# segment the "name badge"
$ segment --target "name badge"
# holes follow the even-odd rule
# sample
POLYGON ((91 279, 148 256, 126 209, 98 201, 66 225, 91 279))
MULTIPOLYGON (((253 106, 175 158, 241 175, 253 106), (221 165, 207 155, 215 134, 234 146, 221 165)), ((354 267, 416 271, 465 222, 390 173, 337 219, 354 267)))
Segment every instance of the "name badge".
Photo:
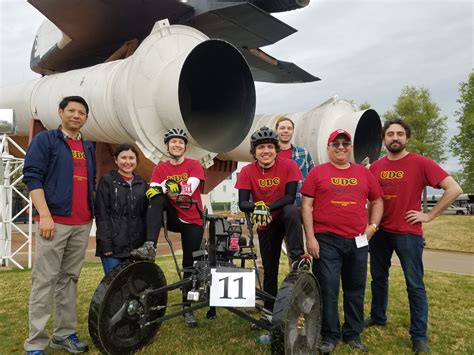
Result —
POLYGON ((355 240, 357 248, 359 248, 364 247, 368 245, 368 239, 366 234, 361 235, 357 236, 356 235, 355 240))
POLYGON ((237 268, 229 272, 220 272, 215 269, 211 269, 210 305, 210 306, 225 307, 255 307, 255 270, 245 269, 237 269, 237 268))

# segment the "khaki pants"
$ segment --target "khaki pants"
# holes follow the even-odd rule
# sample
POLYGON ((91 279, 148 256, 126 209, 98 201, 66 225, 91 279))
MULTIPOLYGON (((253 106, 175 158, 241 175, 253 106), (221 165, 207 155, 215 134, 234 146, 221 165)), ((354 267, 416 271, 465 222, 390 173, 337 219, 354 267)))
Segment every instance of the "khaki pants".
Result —
POLYGON ((48 344, 49 338, 45 328, 55 305, 54 329, 53 335, 59 338, 64 338, 71 334, 76 333, 77 319, 76 305, 77 287, 78 278, 82 268, 92 222, 84 225, 68 225, 55 223, 55 237, 51 240, 46 240, 39 236, 38 229, 36 233, 36 248, 35 261, 32 274, 32 286, 29 304, 29 337, 25 340, 24 347, 25 351, 34 350, 44 350, 48 344))

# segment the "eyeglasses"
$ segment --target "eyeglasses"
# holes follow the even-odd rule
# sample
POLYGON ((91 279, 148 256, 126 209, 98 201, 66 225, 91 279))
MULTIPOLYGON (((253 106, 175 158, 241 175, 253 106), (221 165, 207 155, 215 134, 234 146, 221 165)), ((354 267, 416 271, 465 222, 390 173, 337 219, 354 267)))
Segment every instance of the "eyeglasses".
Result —
POLYGON ((345 148, 347 148, 351 146, 353 144, 350 142, 344 141, 346 142, 329 142, 331 143, 327 144, 333 148, 337 148, 341 145, 345 148))

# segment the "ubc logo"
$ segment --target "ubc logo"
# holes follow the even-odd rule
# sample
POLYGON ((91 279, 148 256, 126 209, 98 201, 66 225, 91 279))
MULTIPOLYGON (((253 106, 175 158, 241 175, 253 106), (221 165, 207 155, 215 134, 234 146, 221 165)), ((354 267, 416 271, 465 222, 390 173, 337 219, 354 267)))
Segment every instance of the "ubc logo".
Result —
POLYGON ((85 152, 83 152, 76 150, 72 150, 72 157, 73 159, 84 160, 86 159, 85 152))
POLYGON ((189 178, 188 173, 184 173, 180 175, 173 175, 167 176, 167 179, 169 179, 173 180, 178 183, 182 182, 180 181, 185 181, 189 178))
POLYGON ((338 178, 333 177, 332 179, 331 177, 331 183, 334 185, 344 186, 348 186, 350 185, 352 186, 357 185, 358 181, 356 178, 342 178, 336 177, 338 178))
POLYGON ((259 179, 258 180, 258 185, 261 187, 267 187, 276 186, 280 184, 280 178, 278 177, 273 177, 275 178, 259 179))
POLYGON ((404 171, 381 171, 380 175, 381 179, 402 179, 404 175, 404 171))

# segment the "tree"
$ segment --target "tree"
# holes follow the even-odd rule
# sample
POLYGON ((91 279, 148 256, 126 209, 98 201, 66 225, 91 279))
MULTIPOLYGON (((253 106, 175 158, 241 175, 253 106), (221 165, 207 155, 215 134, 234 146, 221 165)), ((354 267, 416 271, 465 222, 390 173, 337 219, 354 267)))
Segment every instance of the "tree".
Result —
POLYGON ((371 104, 367 102, 364 102, 360 104, 359 107, 360 110, 366 110, 371 108, 371 104))
POLYGON ((429 157, 438 162, 442 162, 446 160, 445 149, 446 117, 440 117, 440 109, 436 103, 432 101, 429 91, 425 87, 417 88, 413 86, 406 86, 397 100, 393 108, 384 114, 385 120, 398 118, 404 120, 410 124, 412 128, 412 134, 408 144, 408 150, 429 157))
POLYGON ((469 192, 474 192, 474 72, 471 71, 467 82, 461 82, 459 88, 460 96, 457 101, 461 106, 455 113, 457 120, 459 131, 459 133, 450 140, 450 147, 454 156, 458 157, 462 170, 459 175, 461 185, 464 191, 469 192))

